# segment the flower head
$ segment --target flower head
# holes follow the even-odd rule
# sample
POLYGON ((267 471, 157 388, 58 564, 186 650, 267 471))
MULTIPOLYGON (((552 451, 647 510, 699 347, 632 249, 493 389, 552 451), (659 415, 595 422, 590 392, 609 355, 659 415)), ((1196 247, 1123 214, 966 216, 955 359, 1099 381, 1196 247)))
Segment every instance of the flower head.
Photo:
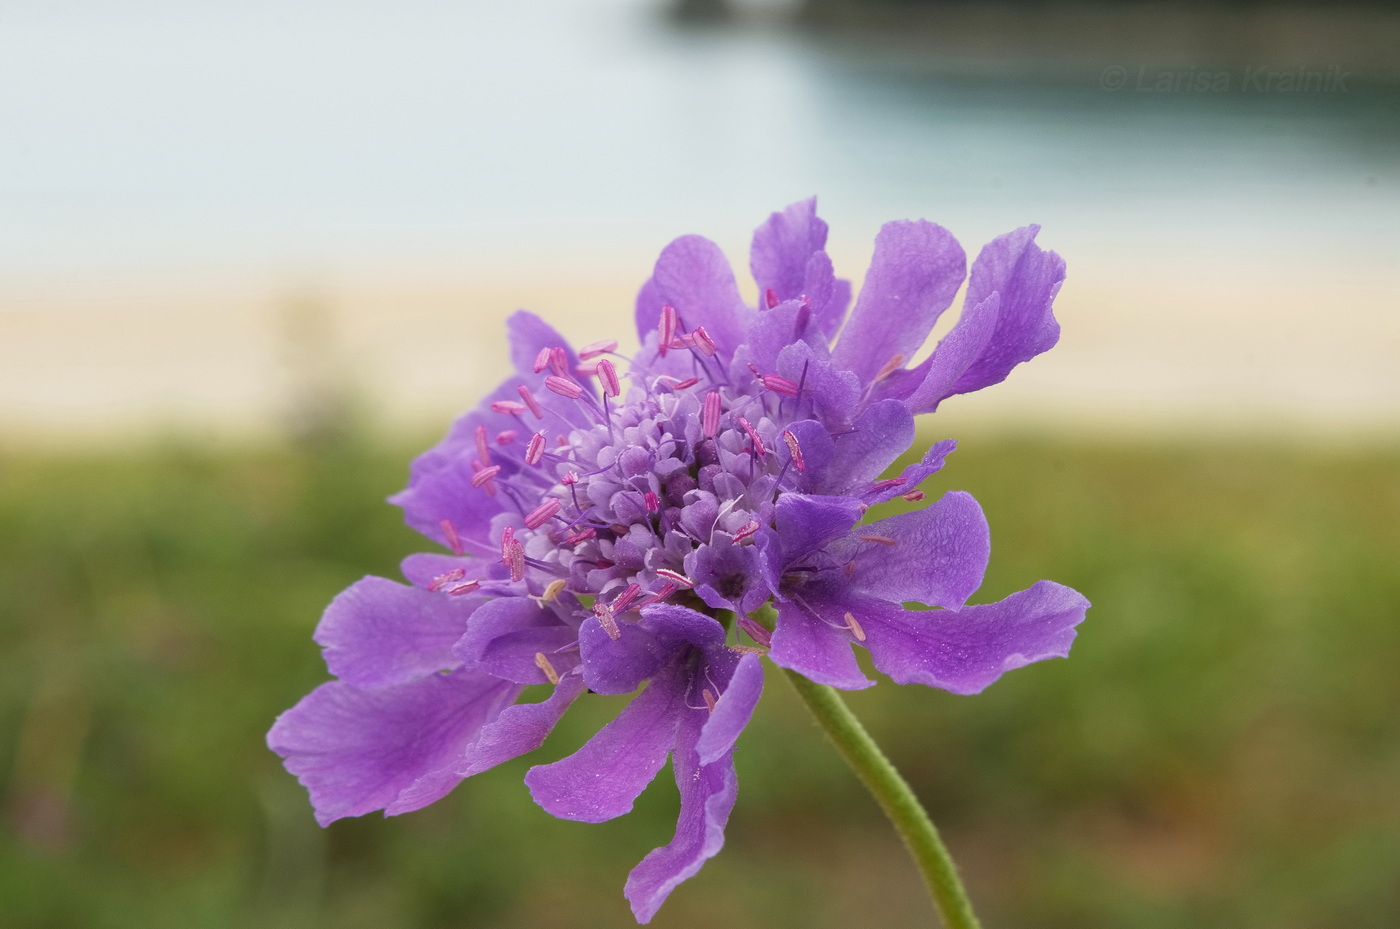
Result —
POLYGON ((1065 268, 1028 227, 993 240, 974 262, 961 318, 924 362, 907 365, 965 280, 965 254, 947 230, 922 220, 884 226, 864 286, 849 315, 850 285, 835 277, 813 200, 774 214, 754 236, 751 265, 760 296, 756 307, 743 301, 728 263, 713 242, 689 235, 666 247, 636 301, 640 348, 623 372, 613 339, 575 351, 547 324, 522 310, 508 321, 515 374, 414 463, 408 488, 394 498, 411 524, 453 553, 411 556, 403 565, 411 587, 369 577, 336 598, 316 632, 336 681, 324 685, 279 719, 268 741, 307 786, 321 822, 380 809, 391 815, 427 805, 470 774, 539 746, 561 714, 583 691, 642 694, 573 756, 531 770, 526 781, 539 804, 559 817, 599 821, 623 814, 671 754, 683 801, 677 835, 640 864, 626 887, 639 921, 648 920, 670 891, 718 851, 735 794, 732 750, 762 691, 760 653, 818 682, 849 688, 869 686, 850 649, 859 643, 892 679, 975 693, 1010 668, 1066 652, 1088 601, 1048 580, 995 604, 965 606, 982 581, 989 549, 987 522, 971 496, 951 491, 921 511, 862 525, 866 508, 899 495, 916 502, 955 444, 941 441, 896 477, 881 477, 914 440, 914 415, 933 412, 946 398, 996 383, 1059 338, 1051 307, 1065 268), (524 685, 549 682, 554 694, 540 704, 514 704, 524 685), (756 646, 729 642, 728 611, 738 614, 756 646), (771 600, 778 610, 772 633, 749 616, 771 600))

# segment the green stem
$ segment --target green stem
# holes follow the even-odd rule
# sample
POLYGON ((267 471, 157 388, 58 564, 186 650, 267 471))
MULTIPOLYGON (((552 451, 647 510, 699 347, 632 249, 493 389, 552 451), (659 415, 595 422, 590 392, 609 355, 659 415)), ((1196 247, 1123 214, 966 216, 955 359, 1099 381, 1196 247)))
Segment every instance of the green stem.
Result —
POLYGON ((934 825, 907 782, 895 768, 833 688, 812 682, 798 673, 785 669, 785 674, 828 737, 862 781, 895 826, 921 873, 945 926, 949 929, 979 929, 979 924, 953 862, 934 825))

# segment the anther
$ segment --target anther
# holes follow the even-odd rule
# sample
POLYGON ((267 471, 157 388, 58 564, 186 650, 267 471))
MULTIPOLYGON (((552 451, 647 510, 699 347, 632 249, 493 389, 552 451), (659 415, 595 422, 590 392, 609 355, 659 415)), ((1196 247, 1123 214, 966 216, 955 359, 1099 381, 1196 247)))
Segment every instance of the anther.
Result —
POLYGON ((557 671, 547 657, 543 652, 536 652, 534 658, 534 663, 544 674, 549 683, 557 685, 559 683, 560 677, 557 671))
POLYGON ((614 352, 618 346, 617 340, 603 340, 592 343, 583 347, 579 351, 579 356, 581 360, 588 360, 597 356, 614 352))
POLYGON ((631 583, 613 600, 609 606, 610 610, 615 614, 625 612, 628 607, 641 593, 641 586, 635 583, 631 583))
POLYGON ((426 589, 430 592, 436 592, 440 590, 449 583, 454 583, 463 579, 466 574, 465 570, 461 568, 455 568, 443 574, 434 577, 428 584, 426 589))
POLYGON ((603 629, 610 639, 615 641, 619 639, 621 634, 611 608, 601 600, 596 600, 593 606, 593 611, 603 629))
POLYGON ((779 375, 767 374, 760 377, 764 387, 782 396, 791 397, 797 397, 800 391, 799 384, 779 375))
POLYGON ((698 384, 699 377, 693 377, 682 380, 676 380, 668 376, 665 376, 670 383, 671 388, 677 391, 687 389, 698 384))
POLYGON ((532 466, 538 464, 542 457, 547 444, 545 436, 538 432, 533 435, 528 443, 524 459, 527 464, 532 466))
POLYGON ((707 688, 702 691, 702 698, 704 699, 708 712, 713 713, 717 704, 716 697, 710 689, 707 688))
POLYGON ((890 358, 874 377, 876 381, 882 380, 902 367, 906 357, 901 353, 897 353, 890 358))
POLYGON ((439 524, 449 548, 458 556, 464 555, 464 548, 460 537, 453 523, 448 519, 442 519, 439 524))
POLYGON ((502 446, 511 444, 517 436, 518 432, 514 430, 504 430, 496 435, 495 440, 496 444, 502 446))
POLYGON ((502 470, 502 466, 491 466, 478 469, 471 479, 472 486, 479 488, 491 482, 496 475, 502 470))
POLYGON ((721 411, 721 396, 718 391, 710 390, 703 401, 702 416, 702 431, 705 437, 713 438, 718 434, 721 411))
POLYGON ((464 584, 452 587, 447 592, 449 596, 460 596, 477 590, 481 585, 480 580, 473 580, 464 584))
POLYGON ((542 603, 551 603, 556 601, 567 585, 567 581, 562 578, 556 578, 547 585, 541 597, 542 603))
POLYGON ((656 569, 657 576, 674 583, 680 587, 686 589, 691 589, 695 587, 695 582, 684 575, 669 569, 656 569))
POLYGON ((524 404, 537 419, 543 419, 543 414, 542 409, 530 390, 524 385, 518 385, 517 390, 524 404))
POLYGON ((874 482, 871 489, 878 490, 882 490, 903 485, 907 480, 903 477, 898 477, 874 482))
POLYGON ((547 347, 541 349, 534 360, 533 367, 534 373, 539 373, 549 366, 551 354, 551 349, 547 347))
POLYGON ((571 547, 575 546, 583 542, 596 537, 597 533, 594 528, 589 527, 568 536, 563 540, 566 546, 571 547))
POLYGON ((737 418, 739 424, 748 435, 753 444, 755 455, 761 457, 767 453, 767 450, 763 443, 761 438, 756 431, 753 426, 746 418, 740 416, 737 418))
POLYGON ((901 495, 903 499, 909 502, 918 502, 925 499, 925 493, 921 490, 914 490, 901 495))
POLYGON ((857 640, 862 642, 866 640, 866 635, 862 627, 851 612, 847 611, 844 615, 845 623, 857 640))
POLYGON ((504 400, 502 401, 494 401, 490 404, 490 408, 493 412, 510 415, 518 415, 526 410, 526 405, 513 401, 504 400))
POLYGON ((761 523, 756 520, 752 520, 734 533, 734 543, 741 543, 746 541, 757 533, 761 527, 761 523))
POLYGON ((658 347, 659 353, 663 358, 669 349, 676 335, 678 326, 678 315, 674 306, 667 304, 662 306, 658 328, 658 347))
POLYGON ((558 395, 574 400, 578 399, 583 393, 582 387, 575 382, 559 375, 551 375, 545 379, 545 387, 558 395))
POLYGON ((676 592, 677 588, 676 584, 670 581, 665 581, 660 589, 637 603, 634 608, 639 610, 645 607, 664 600, 676 592))
POLYGON ((765 299, 767 308, 771 309, 777 306, 780 301, 776 292, 773 288, 767 288, 765 292, 765 299))
POLYGON ((567 486, 578 484, 579 479, 579 475, 570 469, 561 479, 561 483, 567 486))
POLYGON ((620 395, 620 384, 615 367, 608 359, 603 359, 598 362, 597 371, 605 396, 615 398, 620 395))
POLYGON ((502 532, 501 547, 501 561, 502 565, 509 567, 510 561, 510 551, 514 541, 514 528, 510 526, 506 526, 502 532))
POLYGON ((772 633, 766 628, 751 618, 745 615, 740 615, 737 620, 739 627, 749 635, 758 644, 766 648, 771 646, 772 633))
POLYGON ((858 538, 865 541, 889 547, 897 546, 897 541, 890 537, 878 535, 860 535, 858 538))
POLYGON ((550 349, 548 367, 557 375, 562 376, 566 373, 568 365, 568 359, 567 354, 563 348, 559 347, 554 347, 550 349))
POLYGON ((781 434, 784 442, 788 448, 793 466, 800 472, 805 472, 805 464, 800 445, 795 435, 789 430, 785 429, 781 434))
POLYGON ((521 581, 524 577, 525 559, 523 545, 518 541, 512 541, 509 546, 508 557, 508 564, 511 580, 515 582, 521 581))
POLYGON ((558 498, 550 497, 525 516, 525 523, 528 529, 537 529, 555 516, 561 508, 561 503, 558 498))
POLYGON ((490 451, 487 436, 487 431, 483 425, 478 425, 475 431, 475 438, 479 461, 483 467, 490 465, 490 451))
POLYGON ((646 509, 649 513, 655 513, 659 512, 661 508, 659 499, 656 493, 647 490, 644 494, 644 501, 646 509))
POLYGON ((703 325, 698 325, 691 335, 696 348, 707 356, 712 356, 716 354, 717 350, 717 345, 709 335, 703 325))

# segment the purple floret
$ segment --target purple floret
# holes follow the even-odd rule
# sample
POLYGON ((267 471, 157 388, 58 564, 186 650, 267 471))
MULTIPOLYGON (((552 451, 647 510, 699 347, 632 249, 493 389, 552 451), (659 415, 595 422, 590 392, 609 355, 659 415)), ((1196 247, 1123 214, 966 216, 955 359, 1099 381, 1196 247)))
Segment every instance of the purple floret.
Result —
POLYGON ((965 605, 980 585, 990 551, 987 523, 972 496, 950 491, 920 511, 864 523, 867 507, 901 496, 916 503, 955 445, 945 439, 897 475, 884 476, 915 440, 914 418, 953 396, 993 384, 1058 340, 1052 302, 1064 277, 1064 262, 1036 245, 1033 225, 995 239, 974 260, 961 317, 927 360, 908 366, 965 280, 966 255, 947 229, 921 220, 885 224, 856 304, 825 253, 827 229, 810 199, 773 214, 754 236, 750 265, 759 291, 756 305, 746 302, 719 247, 696 235, 668 245, 636 299, 639 349, 626 368, 613 340, 574 350, 548 324, 521 310, 508 323, 514 373, 413 465, 408 488, 394 497, 408 523, 451 552, 409 556, 402 568, 410 586, 368 577, 335 598, 315 635, 335 676, 278 719, 268 743, 309 789, 318 820, 418 809, 442 796, 461 780, 538 747, 569 705, 584 692, 637 694, 619 716, 570 757, 531 769, 526 783, 541 806, 560 817, 599 822, 625 813, 670 757, 682 796, 677 833, 636 867, 625 889, 639 922, 649 921, 668 894, 719 850, 736 791, 732 751, 762 692, 761 655, 821 683, 847 688, 869 687, 851 645, 866 646, 876 668, 896 680, 973 694, 1015 666, 1066 653, 1089 604, 1076 592, 1046 580, 992 605, 965 605), (538 704, 514 703, 531 683, 554 687, 538 704), (771 633, 755 619, 770 600, 777 610, 771 633), (757 645, 740 645, 738 627, 757 645))

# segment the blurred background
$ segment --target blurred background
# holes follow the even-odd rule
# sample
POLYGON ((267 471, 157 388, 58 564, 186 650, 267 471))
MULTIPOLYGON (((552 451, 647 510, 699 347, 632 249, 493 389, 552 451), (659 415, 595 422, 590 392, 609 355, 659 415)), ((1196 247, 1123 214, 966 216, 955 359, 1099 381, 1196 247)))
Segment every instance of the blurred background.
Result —
MULTIPOLYGON (((817 193, 839 273, 859 279, 881 221, 922 216, 951 228, 969 249, 1027 221, 1069 262, 1059 346, 994 389, 948 402, 923 437, 963 440, 940 483, 980 497, 997 541, 983 601, 1051 576, 1095 601, 1072 658, 1020 670, 975 699, 886 684, 851 699, 942 824, 989 927, 1303 928, 1400 926, 1400 56, 1400 6, 815 0, 540 0, 527 4, 298 0, 211 3, 0 0, 0 925, 24 927, 611 927, 631 924, 620 890, 627 870, 674 829, 675 790, 664 773, 629 818, 596 827, 556 821, 533 807, 519 779, 530 762, 566 754, 618 708, 609 698, 583 700, 539 754, 474 778, 426 812, 315 827, 303 792, 261 742, 271 719, 326 676, 309 635, 329 598, 364 573, 394 576, 401 556, 425 547, 382 499, 403 485, 409 460, 505 373, 503 318, 523 305, 579 342, 630 337, 631 302, 662 244, 687 231, 716 238, 744 275, 750 231, 773 209, 817 193)), ((775 676, 739 756, 741 791, 724 852, 674 894, 655 926, 919 927, 933 918, 896 838, 775 676)))

